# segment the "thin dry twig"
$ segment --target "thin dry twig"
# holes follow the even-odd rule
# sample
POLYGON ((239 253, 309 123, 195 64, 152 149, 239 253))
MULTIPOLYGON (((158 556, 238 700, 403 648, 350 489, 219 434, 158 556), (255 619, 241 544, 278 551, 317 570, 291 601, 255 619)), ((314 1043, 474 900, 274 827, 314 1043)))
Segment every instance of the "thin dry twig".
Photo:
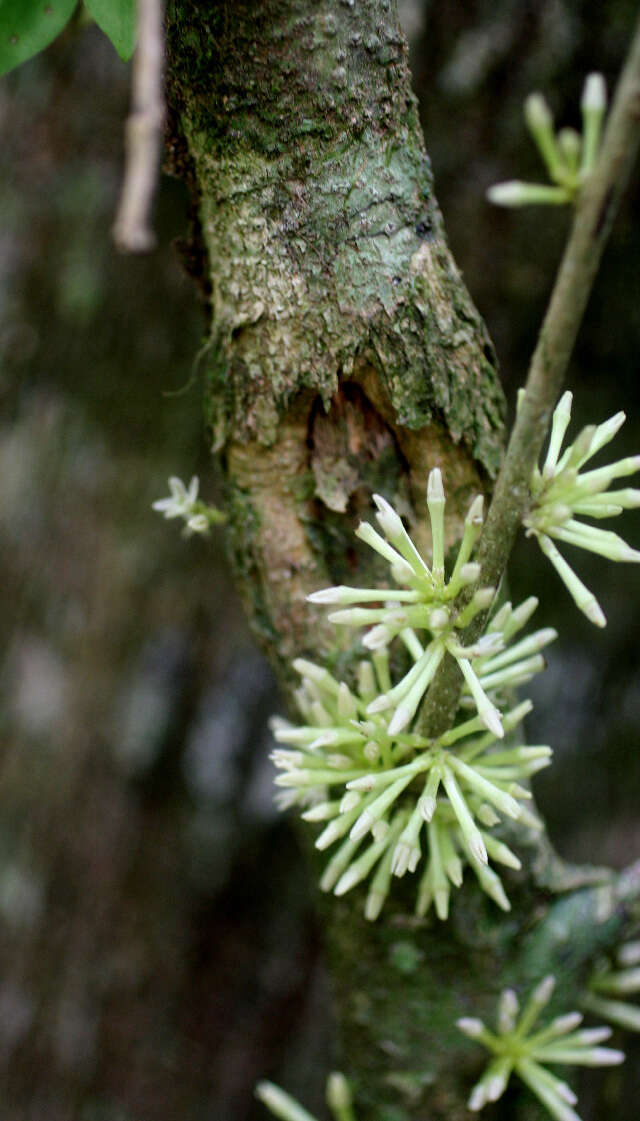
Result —
POLYGON ((118 209, 113 228, 114 241, 120 251, 134 253, 147 252, 155 246, 156 240, 150 221, 151 206, 158 178, 165 111, 163 85, 164 50, 163 31, 163 0, 138 0, 138 38, 132 72, 132 108, 125 127, 125 171, 118 209))

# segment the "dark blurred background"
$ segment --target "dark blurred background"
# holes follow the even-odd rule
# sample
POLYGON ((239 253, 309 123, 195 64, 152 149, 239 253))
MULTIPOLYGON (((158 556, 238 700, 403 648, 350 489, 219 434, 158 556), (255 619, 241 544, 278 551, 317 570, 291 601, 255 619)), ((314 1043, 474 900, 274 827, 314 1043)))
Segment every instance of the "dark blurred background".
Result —
MULTIPOLYGON (((222 534, 187 541, 149 508, 167 492, 167 476, 199 474, 203 496, 215 500, 218 486, 205 439, 197 358, 206 324, 196 289, 183 273, 174 241, 185 236, 188 201, 182 184, 163 178, 157 205, 158 248, 148 259, 119 258, 109 239, 121 175, 122 133, 128 100, 128 70, 96 28, 77 26, 34 61, 0 81, 0 531, 3 542, 0 617, 7 631, 0 681, 0 1097, 4 1121, 256 1121, 265 1114, 251 1099, 258 1077, 275 1077, 317 1107, 325 1074, 335 1060, 329 988, 313 909, 315 893, 294 837, 273 809, 266 718, 279 705, 274 680, 248 632, 226 570, 222 534)), ((508 177, 543 177, 522 122, 522 101, 534 87, 545 90, 561 124, 575 124, 584 74, 597 67, 613 86, 633 25, 637 6, 629 1, 497 0, 452 5, 406 0, 401 5, 438 195, 456 258, 497 346, 510 403, 522 382, 568 225, 564 210, 498 211, 483 201, 487 185, 508 177)), ((536 623, 556 625, 562 634, 537 685, 530 739, 554 745, 556 765, 536 783, 539 801, 559 850, 570 859, 621 866, 639 853, 639 570, 578 556, 577 569, 598 593, 610 623, 603 634, 583 620, 532 544, 521 543, 511 575, 513 597, 544 591, 536 623)), ((614 444, 618 457, 639 450, 640 254, 637 175, 616 224, 567 381, 576 392, 576 427, 624 408, 630 418, 614 444)), ((632 1062, 625 1072, 632 1119, 640 1091, 632 1062)), ((620 531, 640 547, 640 521, 631 514, 620 531)))

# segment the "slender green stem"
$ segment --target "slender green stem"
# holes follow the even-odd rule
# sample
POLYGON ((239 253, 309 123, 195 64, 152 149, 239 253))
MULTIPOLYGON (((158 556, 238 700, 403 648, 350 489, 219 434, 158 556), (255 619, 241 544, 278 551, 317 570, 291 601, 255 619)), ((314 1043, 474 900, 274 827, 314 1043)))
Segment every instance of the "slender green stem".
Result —
MULTIPOLYGON (((481 584, 497 587, 504 571, 529 501, 529 479, 540 454, 554 405, 562 387, 569 360, 609 233, 640 144, 640 24, 639 20, 612 105, 598 162, 581 190, 572 228, 528 373, 526 390, 507 449, 475 557, 481 564, 481 584)), ((421 713, 421 730, 436 736, 452 725, 463 682, 455 660, 448 655, 434 679, 421 713)), ((485 612, 474 620, 464 635, 463 642, 473 641, 480 633, 486 617, 485 612)))

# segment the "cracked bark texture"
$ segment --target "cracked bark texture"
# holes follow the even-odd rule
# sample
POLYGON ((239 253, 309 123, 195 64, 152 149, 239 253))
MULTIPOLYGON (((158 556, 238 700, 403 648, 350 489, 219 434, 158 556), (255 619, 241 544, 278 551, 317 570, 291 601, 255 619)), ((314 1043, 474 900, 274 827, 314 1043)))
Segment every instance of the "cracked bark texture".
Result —
MULTIPOLYGON (((327 582, 363 582, 383 575, 352 534, 359 518, 370 515, 372 490, 381 492, 405 514, 420 545, 430 551, 424 520, 426 475, 432 465, 442 467, 448 499, 450 545, 454 541, 472 493, 489 490, 501 457, 504 409, 491 344, 448 250, 410 84, 404 43, 392 0, 246 0, 211 3, 175 0, 168 7, 169 98, 174 122, 173 162, 197 197, 202 283, 211 301, 211 331, 203 356, 212 444, 222 462, 227 492, 232 560, 249 616, 285 684, 291 684, 288 663, 295 654, 327 659, 335 671, 348 673, 358 651, 357 639, 334 632, 304 597, 327 582)), ((531 839, 524 871, 508 880, 513 909, 507 918, 469 885, 459 893, 448 925, 411 919, 413 885, 400 884, 384 918, 373 928, 362 920, 360 893, 326 904, 327 939, 342 1027, 345 1069, 355 1081, 360 1121, 457 1121, 468 1115, 464 1104, 484 1056, 453 1027, 457 1015, 490 1015, 498 992, 507 982, 526 987, 551 970, 560 976, 555 1008, 574 1008, 589 962, 630 923, 636 892, 605 873, 565 869, 541 841, 531 839)), ((494 1109, 493 1117, 533 1119, 541 1115, 529 1097, 515 1093, 494 1109)))

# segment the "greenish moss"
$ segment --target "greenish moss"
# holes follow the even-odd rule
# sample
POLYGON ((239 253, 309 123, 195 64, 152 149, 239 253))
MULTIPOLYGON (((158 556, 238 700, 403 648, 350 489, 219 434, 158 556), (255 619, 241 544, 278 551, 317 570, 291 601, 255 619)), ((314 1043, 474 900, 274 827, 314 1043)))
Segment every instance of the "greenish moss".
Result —
POLYGON ((402 940, 394 943, 390 948, 388 961, 391 967, 402 973, 409 974, 414 974, 421 959, 421 952, 412 941, 402 940))
POLYGON ((357 6, 320 4, 313 11, 301 0, 206 5, 176 0, 169 7, 170 91, 197 169, 201 198, 201 222, 210 256, 215 331, 220 341, 226 382, 222 395, 212 382, 216 433, 257 435, 266 445, 277 438, 277 427, 302 389, 317 391, 328 409, 342 371, 348 374, 359 355, 367 355, 376 369, 399 422, 414 431, 441 417, 456 441, 463 440, 490 476, 494 474, 500 457, 503 407, 491 347, 446 249, 407 71, 403 44, 391 6, 379 0, 363 0, 357 6), (257 405, 256 367, 261 371, 257 405))

